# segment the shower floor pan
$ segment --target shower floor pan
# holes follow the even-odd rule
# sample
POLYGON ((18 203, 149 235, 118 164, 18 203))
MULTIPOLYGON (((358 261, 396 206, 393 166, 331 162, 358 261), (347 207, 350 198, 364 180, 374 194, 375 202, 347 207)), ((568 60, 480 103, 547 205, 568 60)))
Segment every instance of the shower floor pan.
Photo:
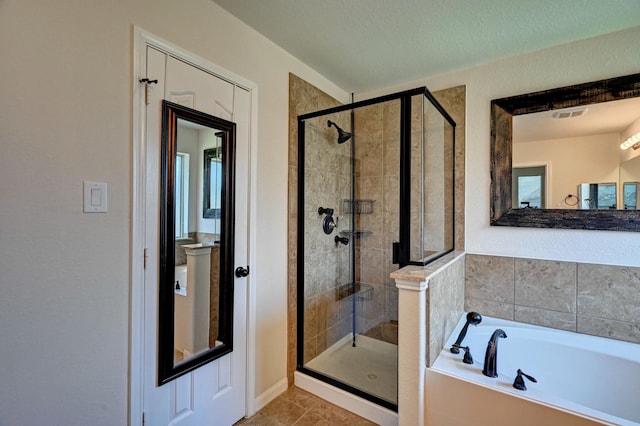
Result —
POLYGON ((357 335, 356 340, 356 347, 352 347, 352 335, 347 335, 315 358, 306 364, 305 367, 338 380, 378 397, 397 404, 397 346, 365 336, 357 335))

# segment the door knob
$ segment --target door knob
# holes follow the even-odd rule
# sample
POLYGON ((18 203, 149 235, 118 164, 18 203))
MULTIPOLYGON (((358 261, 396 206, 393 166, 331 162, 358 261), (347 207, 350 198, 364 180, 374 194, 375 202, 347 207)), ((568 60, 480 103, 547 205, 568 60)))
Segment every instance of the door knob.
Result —
POLYGON ((248 266, 245 268, 241 266, 240 266, 235 269, 235 276, 240 278, 241 277, 247 277, 249 274, 249 266, 248 266))

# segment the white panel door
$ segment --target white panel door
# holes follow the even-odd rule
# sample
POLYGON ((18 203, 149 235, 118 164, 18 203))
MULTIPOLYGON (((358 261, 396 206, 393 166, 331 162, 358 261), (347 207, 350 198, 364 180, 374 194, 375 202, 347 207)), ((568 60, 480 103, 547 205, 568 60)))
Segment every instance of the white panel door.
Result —
POLYGON ((248 266, 248 251, 249 149, 250 94, 242 88, 153 48, 147 46, 146 77, 159 82, 149 86, 146 120, 146 176, 146 246, 148 250, 145 271, 144 300, 144 371, 143 398, 145 425, 231 425, 245 415, 246 389, 247 278, 235 278, 233 326, 233 352, 215 360, 162 386, 157 386, 157 347, 158 275, 160 145, 161 141, 161 101, 165 99, 236 123, 236 171, 235 266, 248 266))

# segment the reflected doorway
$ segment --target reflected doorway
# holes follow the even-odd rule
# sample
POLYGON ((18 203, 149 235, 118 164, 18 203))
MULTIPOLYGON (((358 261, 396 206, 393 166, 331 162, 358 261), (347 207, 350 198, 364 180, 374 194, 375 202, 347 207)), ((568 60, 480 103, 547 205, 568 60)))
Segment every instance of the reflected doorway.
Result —
POLYGON ((512 174, 512 186, 513 190, 512 199, 512 208, 546 208, 545 196, 546 190, 546 166, 542 166, 524 167, 514 167, 512 174))

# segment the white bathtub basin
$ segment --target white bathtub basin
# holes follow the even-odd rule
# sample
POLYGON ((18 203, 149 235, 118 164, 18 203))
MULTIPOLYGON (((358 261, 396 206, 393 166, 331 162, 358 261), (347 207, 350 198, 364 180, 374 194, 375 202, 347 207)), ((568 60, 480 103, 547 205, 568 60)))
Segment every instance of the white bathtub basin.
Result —
POLYGON ((476 327, 470 326, 462 345, 469 346, 474 360, 473 366, 462 363, 463 350, 459 355, 451 354, 449 350, 464 322, 464 317, 454 331, 433 366, 432 370, 502 393, 529 400, 605 424, 640 425, 640 345, 497 319, 484 316, 482 323, 476 327), (498 340, 498 378, 485 377, 482 372, 486 347, 492 333, 497 328, 504 330, 508 338, 498 340), (518 369, 536 378, 538 383, 526 381, 527 391, 520 391, 512 387, 518 369))

